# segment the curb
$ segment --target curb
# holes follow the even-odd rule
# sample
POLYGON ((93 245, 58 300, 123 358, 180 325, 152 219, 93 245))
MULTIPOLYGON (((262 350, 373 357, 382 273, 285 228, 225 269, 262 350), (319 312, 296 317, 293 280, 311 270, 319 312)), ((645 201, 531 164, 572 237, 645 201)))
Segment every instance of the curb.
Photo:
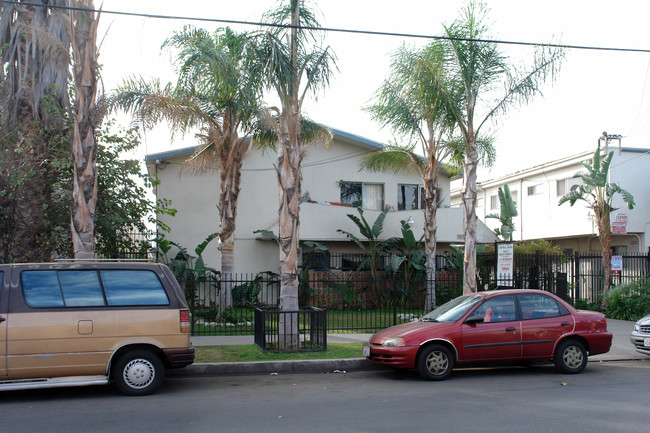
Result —
MULTIPOLYGON (((344 373, 350 371, 362 371, 385 370, 386 366, 371 363, 363 358, 349 358, 345 359, 300 360, 280 361, 235 362, 223 363, 200 363, 177 369, 167 370, 168 377, 187 377, 233 375, 263 375, 309 373, 344 373)), ((630 362, 642 361, 645 359, 626 358, 589 359, 589 363, 630 362)))
POLYGON ((180 369, 168 370, 168 376, 173 377, 204 376, 233 375, 264 374, 282 373, 282 374, 305 373, 338 372, 375 370, 382 369, 382 366, 374 364, 362 358, 349 358, 345 359, 305 360, 244 362, 238 363, 204 363, 194 364, 180 369))

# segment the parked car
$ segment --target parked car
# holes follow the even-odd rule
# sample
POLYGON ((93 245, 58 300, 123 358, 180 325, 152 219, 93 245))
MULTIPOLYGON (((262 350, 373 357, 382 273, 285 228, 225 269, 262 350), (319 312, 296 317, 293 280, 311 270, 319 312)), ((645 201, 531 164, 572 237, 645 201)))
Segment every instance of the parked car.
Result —
POLYGON ((585 368, 588 356, 609 352, 613 335, 607 331, 606 319, 602 313, 578 310, 550 293, 534 290, 498 290, 477 293, 456 298, 425 315, 418 321, 394 326, 375 333, 363 347, 364 355, 371 362, 398 368, 415 368, 424 379, 439 380, 447 378, 455 367, 486 363, 507 363, 525 361, 552 361, 558 370, 565 373, 579 373, 585 368))
POLYGON ((184 295, 168 266, 151 263, 83 262, 28 264, 0 264, 0 390, 11 390, 50 387, 91 385, 113 382, 122 393, 129 395, 146 395, 157 389, 163 381, 166 368, 178 368, 192 364, 195 352, 190 341, 190 315, 184 295))
POLYGON ((638 352, 646 355, 650 355, 650 313, 635 323, 633 330, 630 336, 630 340, 635 347, 638 352))

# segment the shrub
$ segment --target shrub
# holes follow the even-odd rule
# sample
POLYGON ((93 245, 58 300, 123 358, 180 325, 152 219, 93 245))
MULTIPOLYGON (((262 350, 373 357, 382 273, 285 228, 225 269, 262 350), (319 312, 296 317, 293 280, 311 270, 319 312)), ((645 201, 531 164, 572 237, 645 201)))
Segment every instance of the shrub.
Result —
POLYGON ((605 315, 610 318, 624 320, 631 320, 635 321, 649 313, 650 313, 650 279, 646 278, 642 278, 632 283, 619 286, 610 290, 605 298, 605 315))

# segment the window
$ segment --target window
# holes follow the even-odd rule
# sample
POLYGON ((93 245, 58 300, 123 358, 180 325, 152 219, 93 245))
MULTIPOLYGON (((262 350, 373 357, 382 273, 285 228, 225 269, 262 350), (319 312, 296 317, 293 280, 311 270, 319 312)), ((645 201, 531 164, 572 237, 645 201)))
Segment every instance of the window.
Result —
POLYGON ((491 196, 490 197, 490 210, 494 210, 498 208, 498 199, 497 195, 493 195, 491 196))
POLYGON ((518 200, 518 190, 511 190, 511 197, 513 202, 515 206, 517 206, 518 200))
POLYGON ((23 292, 27 305, 36 308, 61 307, 93 307, 139 305, 169 305, 169 300, 164 289, 155 273, 148 271, 114 270, 97 272, 93 270, 81 271, 53 271, 23 271, 21 276, 23 292))
POLYGON ((365 209, 378 210, 382 210, 383 208, 384 195, 383 190, 383 184, 364 183, 356 182, 340 182, 340 199, 341 203, 347 203, 351 204, 355 207, 361 207, 365 209))
POLYGON ((523 319, 534 319, 556 317, 568 314, 565 308, 561 307, 556 301, 548 296, 535 294, 523 294, 518 296, 523 319))
POLYGON ((398 210, 405 210, 424 209, 424 190, 422 186, 410 184, 398 184, 398 193, 397 202, 398 210))
POLYGON ((560 179, 556 181, 556 194, 558 197, 563 196, 571 191, 574 191, 581 184, 581 180, 578 178, 566 178, 564 179, 560 179))
POLYGON ((530 186, 527 188, 527 192, 528 196, 530 196, 540 194, 542 193, 541 185, 536 185, 530 186))
POLYGON ((169 305, 169 300, 164 289, 156 275, 152 272, 148 271, 118 270, 106 270, 100 272, 107 300, 109 306, 144 305, 169 305))
POLYGON ((515 300, 513 295, 502 295, 504 296, 499 296, 489 299, 479 306, 471 316, 478 316, 484 318, 484 323, 493 322, 502 322, 516 320, 516 309, 515 300))

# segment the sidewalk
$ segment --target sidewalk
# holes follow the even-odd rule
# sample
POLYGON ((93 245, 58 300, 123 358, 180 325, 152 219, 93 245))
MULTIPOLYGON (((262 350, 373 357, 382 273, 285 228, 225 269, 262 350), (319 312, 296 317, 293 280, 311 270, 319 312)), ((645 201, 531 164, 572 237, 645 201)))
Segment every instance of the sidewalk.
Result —
MULTIPOLYGON (((362 358, 355 358, 351 359, 335 359, 261 362, 196 364, 177 370, 170 370, 172 376, 182 376, 240 374, 266 374, 279 373, 288 374, 302 372, 324 372, 380 369, 384 367, 373 364, 362 358)), ((636 352, 629 340, 629 335, 635 322, 619 320, 608 319, 608 329, 613 335, 612 347, 608 353, 589 357, 590 362, 647 359, 649 358, 636 352)), ((199 346, 254 345, 254 338, 251 334, 247 336, 202 336, 192 337, 192 345, 199 346)), ((328 334, 327 339, 328 343, 341 343, 366 342, 372 334, 328 334)))

